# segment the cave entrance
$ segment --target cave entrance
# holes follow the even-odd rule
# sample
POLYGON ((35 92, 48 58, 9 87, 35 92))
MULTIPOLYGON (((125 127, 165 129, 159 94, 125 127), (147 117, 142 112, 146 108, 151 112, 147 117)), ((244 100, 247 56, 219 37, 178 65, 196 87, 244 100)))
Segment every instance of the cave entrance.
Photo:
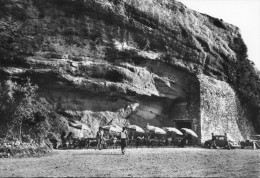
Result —
POLYGON ((176 128, 180 130, 181 128, 185 128, 192 129, 192 121, 186 121, 180 120, 178 121, 174 121, 175 125, 174 123, 175 127, 176 128))

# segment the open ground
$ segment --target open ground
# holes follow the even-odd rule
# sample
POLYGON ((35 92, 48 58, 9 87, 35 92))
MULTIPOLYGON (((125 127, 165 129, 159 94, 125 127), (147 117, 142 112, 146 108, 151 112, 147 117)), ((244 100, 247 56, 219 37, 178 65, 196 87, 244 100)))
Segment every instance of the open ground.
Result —
POLYGON ((0 159, 0 177, 24 176, 29 177, 49 176, 54 177, 68 176, 91 177, 95 176, 122 177, 129 177, 135 176, 140 177, 163 176, 203 176, 226 177, 234 176, 245 177, 260 177, 260 150, 239 149, 235 150, 224 150, 220 149, 216 150, 212 149, 192 148, 140 148, 136 149, 128 149, 125 155, 121 155, 120 149, 92 150, 56 150, 50 155, 42 157, 26 158, 22 158, 0 159))

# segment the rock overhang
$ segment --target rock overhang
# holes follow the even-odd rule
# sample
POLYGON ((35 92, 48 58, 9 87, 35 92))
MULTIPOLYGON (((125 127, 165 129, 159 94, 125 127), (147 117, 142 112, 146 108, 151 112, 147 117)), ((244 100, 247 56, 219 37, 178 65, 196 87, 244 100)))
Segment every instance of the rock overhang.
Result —
POLYGON ((184 5, 175 1, 159 1, 155 0, 143 1, 133 0, 129 1, 119 0, 115 1, 103 0, 99 1, 83 0, 61 0, 25 1, 20 0, 16 1, 0 2, 6 13, 1 15, 2 28, 0 35, 3 40, 0 46, 1 62, 5 69, 0 71, 8 77, 19 78, 31 77, 40 87, 41 95, 47 98, 56 110, 79 111, 90 114, 82 114, 87 122, 92 122, 94 116, 98 120, 113 117, 124 119, 130 114, 122 109, 133 103, 140 103, 132 117, 134 122, 144 125, 147 121, 159 125, 171 125, 174 119, 194 120, 200 118, 199 99, 199 83, 195 74, 200 72, 217 79, 223 80, 228 79, 227 64, 240 61, 238 54, 241 50, 243 42, 238 28, 226 23, 219 19, 187 9, 184 5), (24 15, 17 17, 17 12, 24 15), (115 113, 107 115, 106 111, 115 113))

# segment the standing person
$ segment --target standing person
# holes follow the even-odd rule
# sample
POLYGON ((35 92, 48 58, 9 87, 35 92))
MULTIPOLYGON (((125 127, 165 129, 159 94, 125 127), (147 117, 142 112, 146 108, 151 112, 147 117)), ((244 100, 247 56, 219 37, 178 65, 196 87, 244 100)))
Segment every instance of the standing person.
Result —
POLYGON ((66 132, 64 130, 61 135, 62 146, 61 144, 62 148, 64 148, 66 147, 66 132))
POLYGON ((140 145, 141 146, 142 139, 140 135, 138 135, 136 141, 136 147, 137 149, 140 145))
POLYGON ((171 138, 171 146, 177 146, 178 141, 178 137, 176 133, 173 132, 171 138))
POLYGON ((143 133, 141 136, 141 146, 143 147, 144 146, 145 138, 143 133))
POLYGON ((68 146, 66 147, 72 148, 73 144, 73 133, 71 132, 70 131, 66 138, 67 142, 68 142, 68 146))
POLYGON ((212 133, 212 138, 211 142, 209 146, 210 150, 213 146, 214 149, 217 149, 216 142, 215 143, 216 139, 216 135, 215 137, 214 133, 212 133))
POLYGON ((113 149, 117 148, 116 143, 117 139, 116 135, 113 135, 111 139, 112 143, 112 147, 113 149))
POLYGON ((125 152, 127 145, 128 134, 125 127, 123 127, 123 129, 121 133, 121 148, 122 154, 125 154, 125 152))
POLYGON ((172 141, 172 137, 167 136, 169 137, 166 139, 167 143, 166 141, 167 145, 167 146, 171 146, 172 141))
POLYGON ((104 134, 102 127, 99 127, 99 131, 98 131, 96 136, 97 140, 97 145, 96 150, 98 148, 100 151, 102 149, 102 145, 104 134))
POLYGON ((225 133, 224 137, 224 141, 225 139, 227 149, 230 150, 230 144, 228 138, 227 133, 225 133))
POLYGON ((179 147, 185 148, 184 147, 186 146, 187 142, 187 135, 186 131, 184 131, 182 139, 179 145, 179 147))

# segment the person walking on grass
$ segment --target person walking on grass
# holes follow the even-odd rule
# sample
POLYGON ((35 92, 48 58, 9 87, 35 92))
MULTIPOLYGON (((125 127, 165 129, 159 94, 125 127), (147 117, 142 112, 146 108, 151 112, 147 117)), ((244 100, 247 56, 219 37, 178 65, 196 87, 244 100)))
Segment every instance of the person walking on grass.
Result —
POLYGON ((186 146, 187 142, 187 138, 188 136, 186 131, 183 131, 183 136, 179 145, 179 147, 184 148, 186 146))
POLYGON ((211 142, 209 146, 210 150, 213 146, 214 149, 217 149, 216 142, 215 143, 216 139, 216 135, 215 137, 214 133, 212 133, 212 138, 211 142))
POLYGON ((99 127, 99 131, 98 131, 96 136, 97 140, 97 145, 96 150, 98 148, 100 151, 102 149, 103 141, 104 133, 102 127, 99 127))
POLYGON ((225 133, 224 138, 226 145, 225 147, 229 150, 231 149, 228 136, 227 133, 225 133))
POLYGON ((125 154, 126 149, 127 145, 128 135, 127 131, 125 127, 123 127, 123 129, 121 133, 121 150, 122 154, 125 154))

